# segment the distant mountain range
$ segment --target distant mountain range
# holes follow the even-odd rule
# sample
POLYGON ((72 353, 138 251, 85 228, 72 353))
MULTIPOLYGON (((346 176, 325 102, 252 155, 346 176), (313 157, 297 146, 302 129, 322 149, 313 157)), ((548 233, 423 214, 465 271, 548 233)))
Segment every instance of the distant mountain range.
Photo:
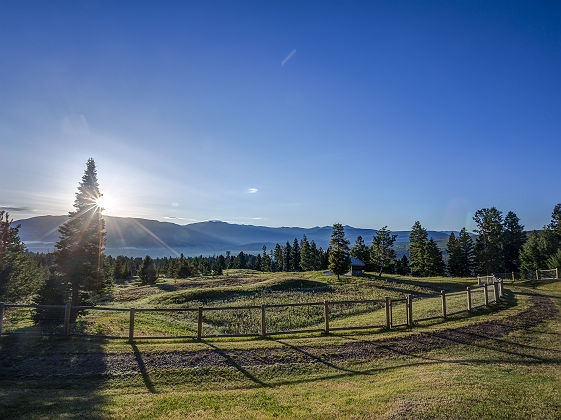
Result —
MULTIPOLYGON (((183 252, 186 256, 221 254, 230 251, 235 254, 241 251, 252 253, 261 252, 264 244, 270 250, 277 243, 283 244, 296 238, 301 239, 305 234, 310 241, 314 240, 319 247, 328 248, 332 227, 330 226, 308 228, 292 227, 271 227, 233 224, 219 221, 209 221, 184 225, 145 219, 105 216, 107 236, 106 253, 112 255, 142 256, 149 255, 154 257, 163 256, 173 256, 183 252)), ((13 224, 21 224, 20 235, 30 251, 39 252, 52 251, 58 238, 58 227, 67 220, 67 216, 40 216, 19 220, 13 224)), ((377 230, 345 226, 346 237, 353 243, 360 234, 368 245, 371 241, 377 230)), ((396 231, 397 237, 395 248, 399 257, 406 253, 410 231, 396 231)), ((434 239, 443 248, 451 231, 429 231, 429 236, 434 239)))

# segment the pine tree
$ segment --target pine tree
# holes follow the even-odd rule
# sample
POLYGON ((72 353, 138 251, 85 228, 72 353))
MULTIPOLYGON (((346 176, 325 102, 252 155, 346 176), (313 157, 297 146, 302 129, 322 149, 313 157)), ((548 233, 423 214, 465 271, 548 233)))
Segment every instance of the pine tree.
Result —
POLYGON ((283 259, 284 257, 283 263, 283 267, 285 272, 293 271, 292 268, 291 259, 292 253, 292 249, 289 242, 287 241, 285 246, 283 250, 283 259))
POLYGON ((427 276, 440 276, 444 275, 445 266, 442 254, 435 241, 431 238, 427 243, 425 253, 425 272, 427 276))
POLYGON ((396 265, 397 266, 396 271, 397 274, 404 275, 408 275, 410 272, 409 261, 406 255, 403 255, 396 265))
POLYGON ((329 263, 329 269, 332 273, 337 275, 338 280, 340 280, 340 275, 348 272, 351 266, 349 242, 345 237, 344 230, 342 224, 337 223, 334 224, 330 242, 329 263))
POLYGON ((425 271, 426 267, 425 258, 427 242, 428 242, 428 232, 421 225, 418 220, 414 224, 410 233, 409 240, 410 265, 413 276, 421 276, 426 275, 425 271))
POLYGON ((45 268, 38 268, 30 255, 25 252, 25 246, 19 236, 19 232, 20 224, 14 227, 8 213, 0 210, 0 301, 9 302, 27 302, 42 286, 46 280, 48 275, 48 270, 45 268))
POLYGON ((519 219, 515 213, 509 210, 504 220, 503 248, 504 258, 504 268, 507 272, 520 271, 520 262, 519 255, 526 238, 524 228, 520 223, 519 219))
POLYGON ((311 248, 306 236, 304 235, 301 243, 300 256, 300 268, 304 271, 311 271, 315 269, 315 260, 314 255, 311 248))
POLYGON ((245 254, 244 254, 242 250, 235 258, 233 265, 233 268, 238 269, 246 269, 247 267, 247 263, 245 254))
POLYGON ((223 274, 223 270, 221 262, 219 258, 217 258, 214 262, 212 266, 212 274, 216 276, 219 276, 223 274))
POLYGON ((186 278, 194 275, 194 269, 192 266, 182 253, 181 254, 178 260, 176 260, 174 278, 186 278))
POLYGON ((455 236, 454 232, 451 232, 447 243, 448 263, 448 271, 450 275, 455 277, 460 275, 458 273, 462 270, 461 263, 461 256, 459 247, 459 243, 455 236))
POLYGON ((460 234, 456 240, 458 247, 458 252, 460 256, 459 265, 459 269, 456 275, 463 277, 468 277, 473 275, 475 267, 474 245, 473 240, 465 228, 461 228, 460 234))
POLYGON ((300 247, 297 239, 295 238, 293 242, 291 253, 291 271, 300 271, 300 247))
POLYGON ((262 272, 269 272, 272 270, 271 263, 271 259, 267 252, 267 247, 263 244, 262 251, 263 249, 263 254, 261 260, 261 266, 260 268, 262 272))
POLYGON ((84 291, 97 293, 101 292, 104 283, 103 279, 104 271, 103 263, 104 261, 105 225, 102 215, 103 208, 99 205, 99 200, 102 196, 99 189, 95 164, 94 160, 90 158, 87 162, 86 170, 78 187, 74 204, 75 211, 69 212, 69 220, 59 228, 60 238, 56 245, 56 267, 62 283, 70 285, 71 300, 73 305, 80 305, 80 293, 84 291))
POLYGON ((381 277, 383 271, 395 257, 395 252, 392 247, 397 237, 397 233, 392 235, 391 231, 385 226, 379 229, 373 239, 372 252, 372 259, 379 271, 378 277, 381 277))
POLYGON ((371 266, 371 252, 369 248, 365 243, 362 236, 358 235, 355 242, 351 250, 351 256, 363 262, 366 266, 366 270, 369 270, 371 266))
POLYGON ((155 284, 157 280, 158 276, 156 266, 153 260, 150 256, 146 256, 139 267, 138 274, 142 284, 155 284))
POLYGON ((478 274, 484 274, 489 275, 493 273, 504 271, 504 261, 503 257, 504 253, 504 229, 502 213, 494 207, 490 208, 484 208, 477 211, 473 218, 478 228, 475 231, 478 235, 475 246, 475 252, 478 271, 478 274))
POLYGON ((316 245, 315 241, 312 240, 310 244, 310 251, 312 255, 313 261, 313 269, 314 271, 323 269, 322 260, 322 249, 317 249, 317 245, 316 245))
POLYGON ((561 240, 561 203, 557 203, 554 207, 552 214, 551 221, 547 228, 557 237, 560 242, 561 240))
POLYGON ((527 240, 524 244, 520 252, 521 270, 524 271, 532 271, 548 267, 548 259, 555 254, 557 250, 555 234, 550 229, 546 229, 541 232, 537 231, 531 232, 527 240))

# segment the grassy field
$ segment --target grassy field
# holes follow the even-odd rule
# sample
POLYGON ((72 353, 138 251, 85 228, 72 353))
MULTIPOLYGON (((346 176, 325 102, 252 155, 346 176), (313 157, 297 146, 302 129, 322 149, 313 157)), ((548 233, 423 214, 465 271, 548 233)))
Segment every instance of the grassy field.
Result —
MULTIPOLYGON (((420 322, 413 329, 337 331, 329 335, 305 334, 257 339, 216 339, 199 342, 190 339, 140 340, 132 344, 122 340, 4 336, 0 340, 0 418, 29 417, 105 417, 169 418, 198 417, 231 418, 309 417, 318 418, 349 417, 530 418, 559 418, 561 411, 560 379, 561 317, 559 313, 561 283, 506 285, 504 299, 491 307, 449 319, 420 322)), ((389 279, 337 279, 318 273, 279 273, 274 275, 251 272, 230 272, 219 278, 180 280, 167 279, 155 286, 139 287, 132 282, 117 286, 106 305, 124 307, 212 306, 329 300, 399 298, 410 292, 421 297, 413 302, 415 318, 439 311, 439 298, 421 298, 440 290, 463 290, 473 279, 393 277, 389 279)), ((331 325, 365 325, 380 320, 380 308, 341 308, 331 325)), ((157 315, 137 322, 146 335, 173 334, 186 323, 157 315)), ((82 327, 100 331, 127 329, 128 325, 112 312, 102 315, 85 314, 82 327)), ((280 314, 279 319, 292 317, 291 323, 307 326, 322 322, 313 314, 280 314)), ((227 332, 230 318, 208 318, 206 329, 227 332)), ((461 308, 465 303, 465 292, 460 293, 457 304, 461 308)))

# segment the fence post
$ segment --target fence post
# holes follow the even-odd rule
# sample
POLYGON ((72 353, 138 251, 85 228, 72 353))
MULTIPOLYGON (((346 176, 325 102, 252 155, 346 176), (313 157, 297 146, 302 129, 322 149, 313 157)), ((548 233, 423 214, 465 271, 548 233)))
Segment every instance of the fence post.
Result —
POLYGON ((488 286, 486 283, 483 287, 484 295, 484 305, 487 306, 488 306, 489 302, 488 301, 488 286))
POLYGON ((413 324, 412 305, 412 295, 408 293, 407 298, 406 304, 407 309, 406 314, 407 312, 407 323, 410 328, 413 324))
POLYGON ((198 308, 198 329, 197 336, 198 340, 201 340, 202 338, 202 332, 203 314, 203 308, 204 307, 200 306, 198 308))
POLYGON ((497 301, 498 303, 498 294, 499 296, 498 289, 498 285, 495 281, 493 284, 494 299, 496 303, 497 301))
POLYGON ((261 307, 261 337, 263 337, 263 339, 266 335, 266 327, 265 308, 265 304, 262 304, 261 307))
POLYGON ((515 275, 513 271, 512 273, 512 278, 513 284, 515 281, 515 275))
POLYGON ((389 329, 391 328, 390 313, 391 300, 390 300, 389 296, 385 296, 385 312, 386 328, 389 329))
POLYGON ((2 334, 3 326, 3 318, 5 305, 4 303, 0 303, 0 335, 2 334))
POLYGON ((478 282, 478 286, 482 285, 481 284, 481 279, 479 275, 477 278, 478 282))
POLYGON ((499 297, 502 298, 503 296, 503 282, 501 278, 498 282, 499 292, 499 297))
POLYGON ((443 290, 441 290, 442 307, 442 314, 443 318, 446 318, 447 314, 446 305, 446 292, 443 290))
POLYGON ((324 300, 324 311, 325 329, 325 334, 329 334, 329 304, 327 300, 324 300))
POLYGON ((536 272, 536 280, 539 280, 539 271, 537 268, 535 272, 536 272))
POLYGON ((470 311, 472 310, 471 295, 470 286, 466 287, 467 299, 467 310, 470 311))
POLYGON ((556 277, 554 278, 559 279, 559 269, 558 267, 554 270, 556 270, 556 277))
POLYGON ((71 303, 67 303, 65 307, 64 326, 65 336, 69 337, 70 333, 70 327, 71 307, 71 303))
POLYGON ((131 343, 134 339, 134 322, 135 310, 134 308, 130 308, 129 325, 129 341, 131 341, 131 343))

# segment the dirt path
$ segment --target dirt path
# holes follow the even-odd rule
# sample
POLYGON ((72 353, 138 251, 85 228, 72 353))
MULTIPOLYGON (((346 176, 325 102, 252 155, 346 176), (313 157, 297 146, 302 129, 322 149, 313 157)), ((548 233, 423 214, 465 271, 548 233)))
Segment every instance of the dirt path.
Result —
POLYGON ((9 356, 0 353, 0 377, 15 377, 84 376, 136 374, 162 369, 181 369, 201 367, 238 367, 265 366, 277 364, 320 363, 325 365, 352 360, 370 360, 376 358, 388 358, 406 355, 413 355, 449 346, 472 343, 501 337, 515 331, 531 328, 548 319, 552 318, 558 313, 558 309, 548 297, 532 296, 530 308, 513 317, 435 332, 414 334, 405 337, 381 340, 373 342, 362 341, 357 337, 355 342, 317 347, 313 346, 295 346, 285 339, 276 340, 283 346, 275 348, 243 349, 222 349, 212 343, 207 343, 210 349, 192 352, 141 353, 133 346, 134 352, 125 354, 88 353, 76 354, 53 354, 37 356, 9 356))

